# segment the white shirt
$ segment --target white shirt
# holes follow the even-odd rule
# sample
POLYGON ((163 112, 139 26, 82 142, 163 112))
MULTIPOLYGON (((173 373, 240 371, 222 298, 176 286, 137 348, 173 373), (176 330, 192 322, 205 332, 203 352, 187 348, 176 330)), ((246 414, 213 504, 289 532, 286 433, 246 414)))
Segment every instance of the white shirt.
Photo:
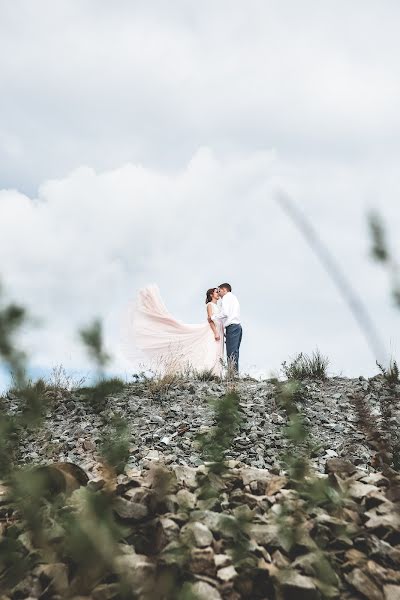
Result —
POLYGON ((222 320, 224 327, 226 327, 232 324, 240 324, 240 307, 239 302, 235 295, 231 292, 227 292, 221 299, 220 306, 220 310, 219 314, 215 314, 215 318, 222 320))

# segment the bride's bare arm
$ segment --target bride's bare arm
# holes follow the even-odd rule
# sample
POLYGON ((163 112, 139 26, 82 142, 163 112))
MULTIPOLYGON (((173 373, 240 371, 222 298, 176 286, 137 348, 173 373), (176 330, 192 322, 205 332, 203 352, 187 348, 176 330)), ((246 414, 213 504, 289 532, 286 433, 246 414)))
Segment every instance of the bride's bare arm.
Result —
POLYGON ((212 319, 212 309, 211 304, 209 304, 207 305, 207 309, 208 321, 210 326, 214 334, 216 341, 219 341, 220 339, 217 329, 213 320, 212 319))

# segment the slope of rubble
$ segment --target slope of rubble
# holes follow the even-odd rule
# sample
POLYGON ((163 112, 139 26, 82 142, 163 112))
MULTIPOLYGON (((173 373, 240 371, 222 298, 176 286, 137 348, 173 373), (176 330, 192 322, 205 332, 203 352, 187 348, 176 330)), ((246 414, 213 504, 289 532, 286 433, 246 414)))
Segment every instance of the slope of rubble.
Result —
MULTIPOLYGON (((122 391, 98 406, 88 403, 81 391, 49 390, 49 407, 42 427, 24 432, 19 462, 30 466, 46 483, 39 498, 29 495, 35 487, 23 480, 17 484, 20 496, 12 499, 8 481, 0 482, 0 600, 133 600, 312 600, 335 599, 400 600, 400 474, 378 460, 374 427, 390 427, 393 443, 399 420, 399 386, 388 386, 381 376, 369 380, 337 378, 304 382, 295 399, 309 432, 306 451, 311 468, 308 475, 297 481, 285 468, 284 456, 291 444, 286 435, 287 416, 277 398, 274 381, 241 380, 235 385, 239 397, 240 425, 225 455, 225 469, 218 473, 202 459, 198 436, 214 426, 214 413, 208 400, 226 395, 225 385, 214 381, 183 381, 160 387, 145 381, 126 385, 122 391), (116 416, 128 425, 129 458, 123 473, 117 476, 100 458, 100 446, 109 425, 116 416), (360 398, 366 411, 360 413, 360 398)), ((0 401, 9 414, 18 410, 18 399, 10 393, 0 401)))
MULTIPOLYGON (((179 465, 198 466, 201 462, 196 441, 197 434, 204 432, 213 425, 212 409, 207 400, 221 396, 226 392, 225 385, 215 382, 190 381, 177 384, 155 394, 150 392, 148 383, 129 384, 118 396, 109 397, 104 408, 93 409, 78 393, 59 391, 56 395, 42 430, 26 437, 22 450, 21 460, 24 464, 54 461, 68 461, 79 465, 89 473, 96 470, 96 447, 106 427, 117 414, 127 423, 131 434, 131 454, 129 466, 139 469, 162 453, 166 465, 179 465)), ((310 431, 311 459, 315 468, 323 473, 327 458, 344 457, 363 468, 370 468, 371 451, 357 422, 358 418, 354 405, 354 399, 361 394, 372 414, 379 422, 382 404, 390 395, 381 376, 370 380, 335 377, 321 382, 304 382, 304 396, 298 402, 310 431)), ((285 433, 286 416, 276 400, 275 385, 270 381, 241 380, 236 387, 240 400, 240 409, 243 416, 240 429, 225 457, 253 467, 279 470, 281 457, 287 444, 285 433)), ((400 404, 393 408, 391 417, 395 430, 400 420, 400 404)), ((6 400, 11 411, 18 405, 10 396, 6 400)), ((400 396, 400 385, 396 393, 400 396)))

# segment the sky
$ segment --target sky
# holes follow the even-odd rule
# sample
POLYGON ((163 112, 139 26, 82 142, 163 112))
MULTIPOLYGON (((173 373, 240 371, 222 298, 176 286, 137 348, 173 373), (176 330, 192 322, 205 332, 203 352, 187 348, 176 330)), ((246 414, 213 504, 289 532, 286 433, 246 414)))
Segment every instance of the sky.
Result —
POLYGON ((313 1, 281 0, 160 1, 118 0, 0 0, 0 279, 4 287, 3 303, 13 300, 25 306, 34 320, 24 327, 18 338, 34 369, 44 371, 61 364, 75 370, 91 368, 76 332, 95 317, 102 319, 105 344, 113 358, 110 368, 130 376, 138 367, 126 359, 121 346, 123 316, 141 286, 156 282, 171 313, 185 322, 198 323, 205 319, 204 290, 229 280, 241 303, 244 333, 241 351, 242 370, 253 374, 278 372, 282 361, 317 348, 329 358, 331 375, 368 376, 377 372, 375 358, 342 297, 303 238, 276 201, 280 194, 288 195, 313 226, 369 310, 389 357, 397 354, 400 314, 391 304, 388 274, 371 260, 366 213, 376 209, 382 216, 394 254, 399 258, 400 136, 400 42, 397 31, 400 7, 394 0, 313 1))

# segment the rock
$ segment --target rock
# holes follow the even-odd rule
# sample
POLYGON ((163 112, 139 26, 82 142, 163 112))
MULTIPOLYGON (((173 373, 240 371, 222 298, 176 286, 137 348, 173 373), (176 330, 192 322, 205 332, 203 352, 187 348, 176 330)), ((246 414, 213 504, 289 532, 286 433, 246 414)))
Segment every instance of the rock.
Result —
POLYGON ((166 540, 169 542, 177 538, 180 531, 179 527, 176 522, 169 518, 165 517, 160 517, 159 521, 163 530, 166 540))
POLYGON ((153 415, 152 418, 152 422, 154 423, 163 424, 165 423, 165 419, 158 415, 153 415))
POLYGON ((350 461, 340 458, 332 458, 327 460, 325 470, 326 473, 345 473, 349 475, 353 474, 357 469, 350 461))
POLYGON ((338 457, 338 455, 336 451, 331 449, 327 449, 329 450, 326 450, 326 456, 328 456, 330 458, 334 457, 338 457))
POLYGON ((192 493, 185 489, 182 489, 177 492, 176 496, 178 503, 179 504, 181 508, 188 509, 194 509, 196 505, 197 500, 196 496, 192 493))
POLYGON ((68 589, 68 569, 66 564, 60 563, 55 563, 51 564, 41 565, 38 569, 37 573, 41 581, 48 583, 50 582, 52 590, 57 593, 62 594, 68 589))
POLYGON ((348 490, 350 496, 358 500, 361 500, 371 492, 379 492, 379 490, 376 486, 368 484, 363 483, 360 481, 353 481, 350 486, 348 490))
POLYGON ((82 468, 75 464, 70 462, 61 462, 40 466, 35 467, 34 472, 38 474, 41 478, 49 496, 53 496, 59 493, 71 494, 76 490, 87 485, 89 478, 82 468))
POLYGON ((312 578, 303 575, 291 569, 286 569, 278 572, 277 579, 279 588, 285 600, 320 600, 320 595, 316 586, 312 579, 312 578))
POLYGON ((195 468, 187 466, 182 466, 178 465, 173 468, 178 482, 179 484, 189 488, 190 489, 196 489, 197 485, 196 476, 197 471, 195 468))
POLYGON ((249 535, 257 544, 265 546, 270 545, 277 548, 281 547, 287 552, 290 548, 290 542, 285 539, 281 534, 279 526, 274 523, 251 523, 249 527, 249 535))
POLYGON ((369 534, 368 540, 369 556, 373 558, 384 558, 386 562, 397 567, 400 571, 400 547, 394 548, 387 542, 383 540, 380 540, 377 536, 369 534))
POLYGON ((267 483, 265 489, 265 495, 267 496, 271 496, 275 494, 283 488, 287 483, 287 478, 283 476, 272 475, 270 479, 267 483))
POLYGON ((396 512, 392 512, 388 514, 378 515, 371 516, 365 524, 366 529, 375 529, 384 528, 390 530, 400 530, 400 514, 396 512))
POLYGON ((231 560, 231 559, 228 555, 224 554, 215 554, 214 557, 214 561, 217 568, 221 568, 226 566, 230 564, 231 560))
POLYGON ((181 530, 180 536, 183 542, 188 545, 194 545, 197 547, 203 547, 210 546, 213 540, 213 536, 211 532, 207 526, 199 522, 196 521, 187 523, 181 530))
POLYGON ((93 451, 96 449, 96 445, 92 440, 88 439, 87 439, 83 441, 83 448, 88 451, 93 451))
POLYGON ((98 477, 89 481, 88 486, 88 488, 94 491, 98 491, 104 487, 106 483, 105 479, 102 477, 98 477))
POLYGON ((217 571, 217 576, 220 580, 225 581, 230 581, 235 578, 238 574, 234 566, 230 565, 222 568, 217 571))
POLYGON ((385 585, 384 585, 383 589, 384 595, 384 600, 400 600, 400 586, 396 585, 389 584, 385 585))
POLYGON ((146 506, 142 504, 135 502, 130 501, 120 497, 114 499, 112 507, 115 513, 122 519, 128 520, 139 521, 145 518, 148 514, 148 510, 146 506))
POLYGON ((183 586, 182 592, 188 595, 184 597, 192 598, 195 600, 222 600, 221 596, 217 589, 204 581, 198 581, 194 583, 188 583, 183 586))
POLYGON ((131 552, 128 554, 124 554, 117 557, 114 562, 114 567, 117 573, 122 576, 124 581, 131 587, 131 591, 137 596, 148 594, 151 594, 154 589, 155 572, 155 564, 146 556, 131 552))
POLYGON ((338 589, 339 583, 339 579, 328 560, 318 552, 309 552, 298 557, 292 562, 291 567, 301 570, 304 574, 317 579, 331 587, 333 597, 337 597, 339 594, 338 589))
POLYGON ((242 479, 244 485, 249 485, 253 481, 260 482, 265 486, 268 482, 271 477, 270 473, 267 469, 247 468, 242 468, 240 471, 240 475, 242 479))
POLYGON ((155 450, 149 450, 149 451, 144 458, 147 460, 152 461, 159 461, 160 456, 159 451, 155 450))
POLYGON ((380 487, 386 487, 389 485, 389 481, 382 473, 376 472, 372 472, 365 476, 360 479, 363 483, 371 484, 380 487))
POLYGON ((214 576, 216 571, 216 567, 214 559, 214 553, 211 547, 207 547, 205 548, 192 548, 190 554, 190 558, 189 567, 192 572, 197 574, 201 574, 210 576, 214 576))
POLYGON ((120 585, 116 583, 112 583, 110 584, 101 584, 97 586, 91 593, 91 597, 94 600, 113 600, 118 598, 120 590, 120 585))
POLYGON ((357 568, 345 575, 345 579, 359 592, 363 595, 369 600, 384 600, 383 594, 381 591, 369 576, 364 573, 361 569, 357 568))

